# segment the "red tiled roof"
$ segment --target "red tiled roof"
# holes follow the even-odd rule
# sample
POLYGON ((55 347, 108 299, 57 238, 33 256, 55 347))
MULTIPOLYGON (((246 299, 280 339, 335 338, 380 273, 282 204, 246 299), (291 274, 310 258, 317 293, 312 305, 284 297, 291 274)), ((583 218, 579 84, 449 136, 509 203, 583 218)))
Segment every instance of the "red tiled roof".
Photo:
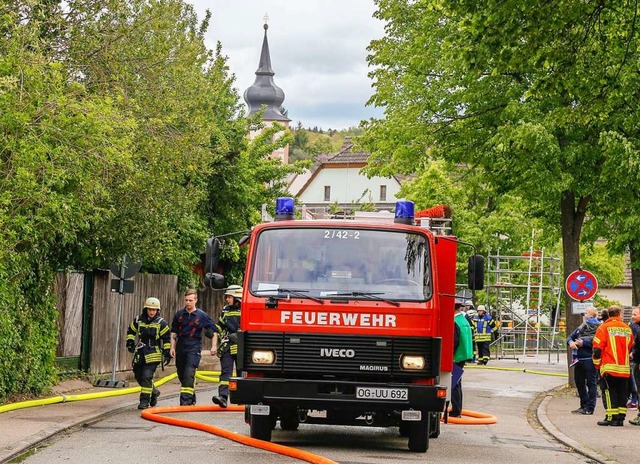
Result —
POLYGON ((348 139, 345 140, 339 152, 335 155, 331 157, 323 163, 328 165, 333 164, 366 164, 370 154, 362 151, 356 152, 352 152, 351 150, 354 144, 348 139))

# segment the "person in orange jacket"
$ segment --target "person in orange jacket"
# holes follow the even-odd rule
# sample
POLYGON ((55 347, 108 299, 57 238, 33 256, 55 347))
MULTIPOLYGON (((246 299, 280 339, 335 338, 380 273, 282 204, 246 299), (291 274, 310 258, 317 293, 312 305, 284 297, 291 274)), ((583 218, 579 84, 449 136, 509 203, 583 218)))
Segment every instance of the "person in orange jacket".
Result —
POLYGON ((606 411, 605 419, 597 422, 598 426, 623 426, 626 415, 626 406, 628 394, 628 380, 630 376, 630 351, 633 346, 634 341, 631 328, 621 320, 621 307, 613 305, 608 310, 609 318, 597 328, 593 341, 593 362, 600 375, 600 386, 602 390, 602 395, 606 411))

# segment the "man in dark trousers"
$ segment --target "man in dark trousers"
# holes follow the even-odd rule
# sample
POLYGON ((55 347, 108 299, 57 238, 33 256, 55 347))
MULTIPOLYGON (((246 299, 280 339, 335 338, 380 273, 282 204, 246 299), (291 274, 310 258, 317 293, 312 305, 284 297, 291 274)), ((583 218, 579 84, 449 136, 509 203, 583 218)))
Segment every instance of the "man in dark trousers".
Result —
POLYGON ((177 311, 173 319, 171 327, 171 344, 170 355, 174 357, 178 376, 181 383, 180 406, 196 405, 195 387, 195 374, 200 362, 202 346, 202 335, 212 338, 215 331, 215 323, 207 313, 196 307, 197 293, 195 289, 188 289, 185 294, 185 307, 177 311))
POLYGON ((621 318, 621 307, 613 305, 608 310, 609 318, 597 328, 593 341, 593 359, 595 367, 600 373, 600 384, 606 412, 605 420, 597 421, 598 426, 623 426, 626 415, 626 406, 628 395, 628 382, 630 374, 629 354, 634 342, 631 329, 621 318))
POLYGON ((127 331, 126 346, 130 353, 134 353, 133 363, 133 370, 136 380, 141 387, 140 398, 138 409, 144 409, 155 406, 160 392, 155 386, 153 382, 154 373, 161 362, 170 360, 170 334, 167 322, 159 315, 160 307, 159 298, 149 297, 145 301, 142 313, 136 316, 130 324, 127 331))
POLYGON ((214 334, 212 348, 212 355, 217 355, 220 359, 221 368, 220 381, 217 395, 212 398, 212 402, 226 409, 227 405, 229 388, 229 381, 235 364, 237 376, 241 376, 241 372, 237 368, 237 332, 240 326, 242 287, 238 285, 230 285, 225 292, 225 299, 227 304, 224 307, 216 325, 216 333, 214 334))
MULTIPOLYGON (((630 366, 632 377, 635 379, 636 389, 640 389, 640 306, 637 306, 632 309, 632 322, 630 326, 634 335, 634 345, 632 351, 630 362, 630 366)), ((629 423, 633 425, 640 426, 640 409, 637 409, 638 412, 636 417, 629 420, 629 423)))
POLYGON ((489 362, 490 356, 490 346, 492 339, 492 335, 496 328, 496 321, 488 314, 484 305, 479 305, 477 308, 477 314, 473 319, 475 327, 475 341, 477 348, 477 363, 480 364, 485 365, 489 362))
POLYGON ((567 338, 567 344, 571 350, 576 350, 577 363, 575 365, 575 380, 580 400, 580 407, 571 413, 577 414, 592 415, 596 406, 597 398, 597 385, 598 375, 592 359, 592 344, 595 333, 598 327, 601 323, 597 318, 597 310, 594 306, 586 309, 583 323, 574 330, 567 338))
POLYGON ((462 302, 456 302, 454 316, 454 371, 452 376, 451 411, 449 415, 452 417, 457 417, 461 416, 463 398, 462 385, 462 376, 466 362, 472 360, 473 356, 473 335, 472 330, 462 310, 463 306, 462 302))

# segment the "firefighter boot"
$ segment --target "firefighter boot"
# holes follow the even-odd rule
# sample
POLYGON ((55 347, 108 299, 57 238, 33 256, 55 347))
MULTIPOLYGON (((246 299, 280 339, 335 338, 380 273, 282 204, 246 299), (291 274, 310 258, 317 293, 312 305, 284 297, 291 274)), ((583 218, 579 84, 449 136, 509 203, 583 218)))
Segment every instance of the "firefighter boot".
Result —
POLYGON ((150 402, 151 396, 150 394, 145 392, 146 393, 141 393, 139 397, 139 402, 138 409, 146 409, 150 407, 150 402))
POLYGON ((613 422, 613 420, 608 417, 610 416, 606 416, 604 420, 600 421, 597 422, 597 425, 600 426, 611 426, 613 422))
POLYGON ((626 415, 624 414, 616 414, 618 415, 614 415, 613 418, 611 425, 614 426, 623 426, 624 424, 624 420, 626 419, 626 415))
POLYGON ((146 409, 150 407, 149 399, 148 398, 146 399, 141 399, 139 404, 137 408, 141 410, 144 409, 146 409))
POLYGON ((213 403, 223 408, 226 408, 227 406, 227 397, 223 396, 214 396, 212 399, 213 403))
POLYGON ((161 392, 156 388, 154 387, 153 389, 149 403, 149 404, 151 407, 155 407, 157 405, 158 397, 159 397, 161 392))

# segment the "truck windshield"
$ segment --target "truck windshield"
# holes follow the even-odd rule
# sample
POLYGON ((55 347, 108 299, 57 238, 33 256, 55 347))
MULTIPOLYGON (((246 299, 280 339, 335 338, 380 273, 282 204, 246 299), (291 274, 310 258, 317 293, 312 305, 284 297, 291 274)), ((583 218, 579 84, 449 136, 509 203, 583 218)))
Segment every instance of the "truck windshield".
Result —
POLYGON ((420 234, 386 230, 366 230, 351 228, 277 228, 263 230, 257 239, 250 278, 250 290, 261 297, 282 288, 303 291, 308 297, 327 298, 371 299, 370 295, 374 294, 378 297, 391 300, 425 301, 432 297, 432 283, 428 240, 420 234))

